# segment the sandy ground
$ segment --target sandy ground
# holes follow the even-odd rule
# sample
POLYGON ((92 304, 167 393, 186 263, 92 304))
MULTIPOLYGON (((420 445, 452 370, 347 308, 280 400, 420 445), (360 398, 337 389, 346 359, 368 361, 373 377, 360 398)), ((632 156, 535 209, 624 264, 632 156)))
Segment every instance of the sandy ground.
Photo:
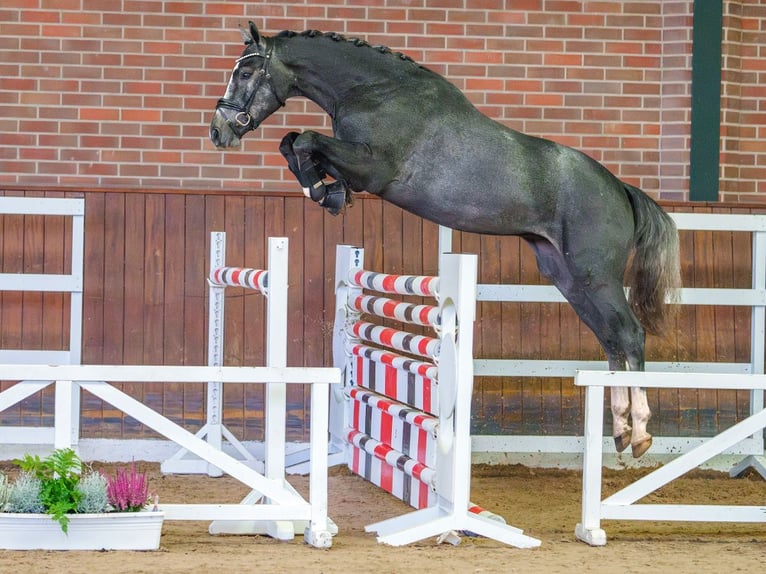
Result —
MULTIPOLYGON (((259 536, 210 536, 205 523, 165 521, 159 552, 68 552, 0 551, 0 573, 66 572, 71 573, 118 573, 259 572, 355 573, 446 572, 469 573, 561 572, 624 573, 645 571, 710 573, 762 570, 766 559, 766 524, 604 522, 609 544, 595 549, 575 540, 573 530, 579 520, 581 475, 573 471, 534 469, 518 466, 475 466, 473 470, 472 501, 505 517, 507 521, 542 541, 541 548, 521 550, 482 538, 463 537, 460 545, 436 544, 433 538, 401 548, 378 544, 373 534, 364 533, 364 525, 410 511, 408 506, 341 468, 332 469, 329 484, 330 515, 340 528, 331 549, 321 550, 306 546, 300 536, 290 543, 259 536)), ((713 471, 696 471, 651 495, 654 501, 688 503, 764 504, 766 521, 766 482, 753 473, 737 480, 713 471)), ((141 464, 149 473, 152 489, 159 491, 162 502, 238 502, 246 493, 245 487, 233 479, 190 476, 161 476, 157 464, 141 464)), ((606 495, 647 470, 606 471, 603 488, 606 495)), ((301 493, 307 490, 307 477, 292 477, 290 481, 301 493)))

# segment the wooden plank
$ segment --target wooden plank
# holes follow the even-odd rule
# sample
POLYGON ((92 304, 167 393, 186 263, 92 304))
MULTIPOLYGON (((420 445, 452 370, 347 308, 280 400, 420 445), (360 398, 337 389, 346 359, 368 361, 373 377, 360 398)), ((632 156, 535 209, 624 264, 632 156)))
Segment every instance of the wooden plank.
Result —
MULTIPOLYGON (((534 359, 541 359, 541 305, 537 303, 521 303, 521 322, 523 326, 520 349, 523 357, 534 359)), ((534 377, 524 378, 522 390, 522 405, 524 420, 524 434, 540 434, 542 426, 542 379, 534 377)), ((520 269, 520 281, 524 284, 541 284, 540 275, 532 250, 524 243, 520 269)))
MULTIPOLYGON (((186 325, 184 298, 184 278, 185 218, 181 216, 185 211, 185 196, 166 194, 164 198, 163 277, 163 300, 162 317, 163 327, 162 356, 163 364, 176 365, 184 364, 184 332, 186 325)), ((169 383, 161 386, 162 406, 161 413, 179 425, 184 425, 184 385, 177 383, 169 383)))
MULTIPOLYGON (((69 305, 70 297, 62 293, 43 292, 41 296, 42 302, 42 322, 41 348, 48 350, 63 350, 69 348, 69 322, 65 317, 64 308, 69 305)), ((65 270, 64 252, 65 246, 64 236, 65 230, 65 221, 69 217, 59 216, 45 216, 43 222, 43 248, 42 252, 43 266, 43 272, 47 274, 56 274, 71 273, 70 267, 65 270)), ((49 387, 42 390, 39 394, 41 405, 41 413, 40 424, 46 426, 53 426, 54 422, 55 398, 54 388, 49 387)))
MULTIPOLYGON (((714 287, 727 288, 734 288, 733 251, 733 232, 727 231, 713 232, 713 265, 715 281, 714 287)), ((715 324, 715 356, 717 361, 734 362, 735 356, 734 308, 730 306, 716 306, 714 310, 715 324)), ((716 395, 716 432, 720 432, 736 422, 736 405, 737 391, 717 390, 716 395)))
MULTIPOLYGON (((562 341, 571 338, 577 339, 574 333, 562 330, 560 321, 561 309, 564 305, 560 303, 540 303, 540 358, 555 360, 561 358, 567 358, 562 353, 562 341)), ((561 434, 562 412, 562 378, 546 377, 540 380, 542 401, 542 433, 550 435, 561 434)), ((550 284, 548 280, 541 277, 541 283, 550 284)))
MULTIPOLYGON (((715 283, 713 244, 713 232, 695 232, 694 266, 695 286, 712 287, 715 283)), ((715 320, 715 309, 709 306, 696 306, 695 311, 697 318, 697 329, 695 333, 696 351, 696 360, 714 361, 716 352, 715 343, 715 333, 717 326, 715 320)), ((702 390, 697 392, 698 424, 697 432, 707 436, 715 434, 717 423, 715 410, 717 399, 715 390, 702 390)), ((703 212, 712 212, 706 208, 703 212)))
MULTIPOLYGON (((165 225, 166 215, 164 194, 147 194, 145 200, 145 234, 143 250, 144 268, 143 285, 144 283, 143 320, 144 330, 142 364, 164 364, 165 331, 164 324, 165 288, 165 225)), ((163 414, 164 384, 155 382, 142 384, 142 403, 163 414)), ((141 438, 159 438, 158 434, 144 425, 139 425, 139 431, 141 438)))
MULTIPOLYGON (((502 432, 521 433, 523 426, 523 377, 503 377, 502 382, 503 413, 502 426, 502 432)), ((522 331, 521 316, 521 304, 511 302, 504 302, 500 304, 501 347, 500 352, 502 358, 518 358, 522 331)), ((501 268, 500 283, 505 284, 519 284, 521 275, 521 240, 516 237, 504 237, 501 242, 500 249, 501 268)))
MULTIPOLYGON (((89 194, 85 207, 85 227, 88 231, 85 236, 84 263, 85 275, 83 299, 83 344, 82 361, 86 364, 102 364, 104 360, 104 345, 106 341, 104 303, 106 278, 105 273, 105 250, 104 252, 106 215, 105 208, 106 194, 100 193, 89 194)), ((89 393, 81 393, 81 433, 84 438, 99 438, 103 436, 103 401, 89 393)), ((66 230, 62 227, 61 234, 58 238, 59 243, 65 246, 65 235, 71 235, 71 225, 66 230)), ((67 266, 66 272, 71 272, 71 266, 67 266)), ((63 259, 60 272, 64 270, 63 259)), ((111 320, 108 328, 112 329, 111 320)), ((71 243, 66 252, 70 251, 71 243)))
MULTIPOLYGON (((43 322, 42 349, 68 349, 68 339, 69 323, 64 321, 65 294, 60 293, 43 293, 43 322)), ((59 216, 46 216, 44 222, 43 272, 47 274, 62 274, 71 272, 70 268, 65 268, 64 252, 65 244, 65 221, 69 217, 59 216)), ((66 305, 70 298, 66 295, 66 305)))
MULTIPOLYGON (((185 232, 183 239, 177 238, 178 242, 183 244, 183 275, 184 335, 182 365, 207 365, 206 340, 207 321, 206 308, 207 285, 206 280, 208 274, 207 259, 209 248, 209 237, 206 232, 205 223, 205 197, 200 195, 185 196, 184 228, 185 232)), ((205 384, 188 385, 183 385, 183 426, 197 430, 205 423, 204 403, 205 399, 205 384)))
POLYGON ((438 275, 439 251, 439 226, 432 222, 423 219, 422 224, 422 234, 421 251, 423 259, 423 264, 422 273, 425 275, 438 275))
MULTIPOLYGON (((303 201, 304 198, 286 198, 286 221, 292 223, 290 235, 296 239, 293 246, 291 242, 290 263, 291 279, 290 284, 291 300, 297 299, 294 310, 289 311, 290 321, 295 318, 303 330, 303 338, 299 354, 299 366, 318 365, 324 360, 325 289, 329 288, 326 282, 328 276, 325 272, 324 259, 327 255, 324 233, 326 219, 325 210, 316 205, 303 201), (295 221, 294 214, 302 215, 301 221, 295 221)), ((301 396, 301 407, 305 402, 301 396)), ((329 278, 332 282, 332 274, 329 278)))
POLYGON ((384 203, 382 212, 383 230, 383 234, 378 241, 382 244, 383 254, 382 267, 371 267, 367 260, 365 256, 365 267, 374 270, 394 274, 401 274, 404 272, 403 261, 403 210, 388 203, 384 203))
MULTIPOLYGON (((342 231, 342 240, 337 243, 342 244, 356 246, 363 246, 364 242, 365 219, 365 215, 369 206, 374 202, 370 200, 359 198, 354 198, 353 204, 345 209, 338 217, 339 225, 342 231)), ((331 257, 333 263, 335 260, 335 250, 333 249, 331 257)), ((332 266, 334 276, 334 262, 332 266)))
MULTIPOLYGON (((224 339, 224 365, 242 366, 244 357, 245 330, 254 330, 254 326, 245 326, 244 321, 245 300, 252 297, 261 298, 259 294, 245 289, 232 287, 225 290, 224 339)), ((224 196, 223 203, 224 225, 223 229, 226 233, 226 265, 237 267, 250 266, 245 261, 245 251, 244 198, 240 196, 224 196)), ((242 384, 224 385, 222 403, 224 420, 227 428, 239 439, 243 439, 244 429, 244 389, 242 384)))
POLYGON ((383 214, 383 210, 385 203, 381 200, 371 199, 365 201, 364 205, 365 209, 364 214, 364 231, 363 240, 361 245, 365 250, 365 268, 372 270, 384 270, 383 243, 382 239, 388 232, 384 225, 383 214))
MULTIPOLYGON (((145 270, 146 212, 146 195, 132 194, 125 197, 125 303, 123 357, 125 364, 132 365, 144 364, 145 313, 144 308, 145 303, 144 284, 146 276, 145 270)), ((122 438, 137 438, 141 432, 141 426, 134 418, 122 415, 122 438)), ((143 385, 139 383, 125 383, 122 390, 127 394, 139 401, 143 401, 143 385)))
MULTIPOLYGON (((474 356, 485 358, 502 358, 502 314, 498 303, 483 302, 477 304, 477 319, 474 331, 474 356)), ((498 432, 502 429, 504 412, 503 393, 503 380, 498 377, 481 377, 474 391, 474 417, 480 420, 479 424, 484 430, 493 429, 498 432)), ((502 270, 500 245, 501 239, 495 236, 478 237, 478 250, 481 255, 479 264, 481 283, 500 283, 502 270)))
MULTIPOLYGON (((22 296, 22 330, 21 349, 42 349, 43 329, 43 292, 24 292, 22 296)), ((40 215, 25 215, 24 218, 23 273, 42 273, 44 269, 44 223, 45 217, 40 215)), ((42 412, 42 399, 40 393, 36 393, 20 402, 20 415, 22 425, 36 426, 41 424, 42 412)), ((27 192, 26 197, 42 197, 42 192, 27 192)))
MULTIPOLYGON (((102 247, 104 255, 103 319, 104 325, 103 360, 104 364, 124 364, 124 344, 126 296, 126 268, 125 252, 126 207, 126 198, 124 194, 106 193, 104 197, 104 238, 102 247)), ((106 438, 122 438, 122 413, 119 409, 101 402, 102 420, 98 436, 106 438)), ((86 322, 83 329, 87 333, 88 326, 86 322)), ((86 227, 86 239, 89 234, 86 227)), ((89 273, 86 267, 86 278, 89 273)), ((89 393, 83 395, 88 398, 89 393)))
MULTIPOLYGON (((245 250, 243 264, 249 267, 264 268, 268 265, 267 248, 267 239, 264 232, 266 227, 265 216, 265 203, 272 200, 260 194, 250 194, 245 199, 244 213, 245 227, 245 250)), ((253 329, 249 331, 245 340, 244 361, 245 365, 265 365, 266 355, 266 320, 267 298, 261 295, 248 296, 244 319, 246 324, 252 325, 253 329)), ((259 385, 247 385, 244 390, 244 414, 243 439, 248 440, 264 440, 265 402, 265 389, 259 385)))
MULTIPOLYGON (((288 363, 297 366, 315 366, 323 364, 325 350, 324 305, 327 274, 324 265, 325 258, 329 255, 325 250, 324 230, 326 221, 330 218, 321 207, 301 196, 284 199, 286 224, 290 241, 289 263, 288 318, 288 363), (291 325, 295 326, 302 335, 296 335, 291 325)), ((287 440, 305 440, 308 435, 309 399, 311 390, 298 386, 287 388, 287 440)))
MULTIPOLYGON (((104 248, 106 215, 105 210, 105 193, 94 193, 89 195, 86 205, 85 216, 85 226, 88 232, 85 236, 84 267, 87 271, 84 284, 83 303, 84 324, 88 324, 88 328, 83 330, 83 363, 90 364, 102 364, 104 359, 105 325, 104 307, 105 269, 105 252, 104 248)), ((63 228, 62 233, 57 239, 63 246, 63 228)), ((63 272, 63 260, 62 265, 58 272, 63 272)))
MULTIPOLYGON (((307 363, 307 366, 333 365, 332 337, 326 335, 332 331, 335 317, 335 295, 334 291, 336 246, 347 243, 345 239, 345 226, 347 219, 341 215, 334 217, 325 212, 324 221, 323 244, 323 251, 321 275, 323 282, 323 304, 322 309, 307 309, 307 314, 313 317, 322 324, 320 336, 323 342, 322 363, 307 363)), ((355 216, 348 218, 348 222, 353 227, 356 222, 361 220, 361 212, 356 209, 355 216)), ((304 401, 310 409, 310 389, 304 389, 304 401)), ((309 276, 308 269, 305 276, 309 276)))

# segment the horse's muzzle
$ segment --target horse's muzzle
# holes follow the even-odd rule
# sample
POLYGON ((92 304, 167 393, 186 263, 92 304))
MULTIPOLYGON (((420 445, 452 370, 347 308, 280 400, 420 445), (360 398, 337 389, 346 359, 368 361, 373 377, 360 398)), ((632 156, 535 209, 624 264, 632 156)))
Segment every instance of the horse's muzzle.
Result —
POLYGON ((219 129, 215 127, 210 127, 210 138, 213 144, 217 147, 221 147, 221 134, 219 129))
POLYGON ((216 110, 210 125, 209 136, 212 143, 218 148, 229 148, 238 146, 240 142, 240 136, 231 126, 224 115, 220 110, 216 110))

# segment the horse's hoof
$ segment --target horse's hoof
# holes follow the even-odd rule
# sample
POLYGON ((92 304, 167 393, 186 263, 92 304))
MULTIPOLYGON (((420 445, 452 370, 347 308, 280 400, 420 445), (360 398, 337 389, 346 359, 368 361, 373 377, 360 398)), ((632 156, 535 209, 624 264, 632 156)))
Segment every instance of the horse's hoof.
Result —
POLYGON ((321 179, 309 187, 309 195, 312 200, 321 204, 326 195, 326 187, 323 181, 321 179))
POLYGON ((326 192, 323 198, 318 202, 322 207, 326 208, 331 215, 338 215, 346 204, 346 190, 341 181, 336 181, 326 186, 326 192))
POLYGON ((629 431, 625 431, 620 435, 614 437, 615 448, 618 453, 623 452, 630 444, 630 436, 631 436, 629 431))
POLYGON ((652 444, 652 437, 648 435, 648 437, 638 442, 631 445, 632 449, 632 454, 634 458, 639 458, 648 451, 652 444))

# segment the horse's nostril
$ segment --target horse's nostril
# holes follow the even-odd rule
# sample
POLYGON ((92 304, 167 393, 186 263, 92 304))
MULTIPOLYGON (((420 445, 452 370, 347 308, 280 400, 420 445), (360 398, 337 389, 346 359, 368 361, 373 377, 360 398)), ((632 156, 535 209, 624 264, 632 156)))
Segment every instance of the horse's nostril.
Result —
POLYGON ((220 137, 220 131, 216 128, 211 128, 210 133, 210 138, 212 142, 215 146, 219 146, 221 142, 220 137))

